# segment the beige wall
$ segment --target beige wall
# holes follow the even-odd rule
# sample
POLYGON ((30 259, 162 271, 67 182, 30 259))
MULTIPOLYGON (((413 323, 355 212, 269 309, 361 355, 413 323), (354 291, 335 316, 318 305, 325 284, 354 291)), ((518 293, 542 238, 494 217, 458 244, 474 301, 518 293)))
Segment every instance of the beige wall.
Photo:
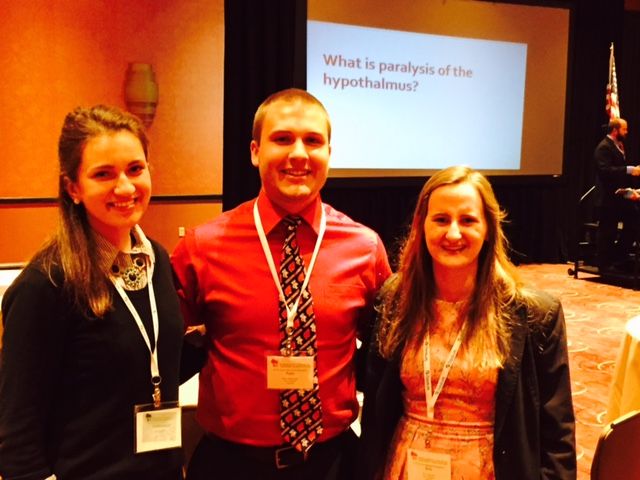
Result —
POLYGON ((55 205, 40 205, 29 204, 17 206, 5 205, 0 206, 0 263, 22 263, 28 260, 36 249, 40 246, 46 237, 54 230, 57 220, 57 210, 55 205))
POLYGON ((222 134, 224 25, 223 0, 111 0, 104 2, 89 0, 0 0, 0 72, 0 103, 4 112, 0 117, 0 143, 3 149, 3 164, 0 184, 0 263, 20 262, 28 258, 54 227, 56 215, 54 200, 57 194, 57 140, 64 115, 76 106, 106 103, 124 107, 123 84, 127 63, 135 61, 152 63, 159 87, 160 97, 156 117, 149 130, 153 188, 155 196, 199 196, 207 201, 154 202, 143 225, 152 230, 158 240, 169 248, 176 242, 178 226, 190 226, 218 213, 222 207, 211 198, 222 194, 222 134), (50 199, 48 204, 21 203, 13 200, 50 199))
MULTIPOLYGON (((15 206, 0 206, 0 224, 3 230, 0 234, 0 264, 25 263, 54 230, 57 223, 57 208, 55 204, 27 204, 15 206)), ((210 220, 221 213, 222 205, 218 202, 172 202, 154 201, 150 206, 141 223, 142 228, 148 236, 157 240, 161 243, 170 251, 174 248, 179 238, 178 234, 180 226, 187 229, 210 220)))
POLYGON ((151 204, 142 221, 141 225, 146 235, 161 242, 168 251, 171 252, 179 240, 179 228, 188 229, 205 222, 213 218, 221 213, 222 207, 220 203, 171 203, 161 202, 151 204))

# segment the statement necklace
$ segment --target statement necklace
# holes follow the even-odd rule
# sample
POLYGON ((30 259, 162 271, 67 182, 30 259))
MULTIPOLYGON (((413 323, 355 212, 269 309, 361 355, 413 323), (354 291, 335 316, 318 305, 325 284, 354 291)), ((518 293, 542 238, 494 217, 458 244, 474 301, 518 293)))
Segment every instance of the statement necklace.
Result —
POLYGON ((135 291, 140 290, 147 285, 146 264, 144 256, 143 254, 130 255, 122 254, 117 257, 116 261, 111 268, 111 272, 114 276, 122 278, 124 289, 130 291, 135 291))

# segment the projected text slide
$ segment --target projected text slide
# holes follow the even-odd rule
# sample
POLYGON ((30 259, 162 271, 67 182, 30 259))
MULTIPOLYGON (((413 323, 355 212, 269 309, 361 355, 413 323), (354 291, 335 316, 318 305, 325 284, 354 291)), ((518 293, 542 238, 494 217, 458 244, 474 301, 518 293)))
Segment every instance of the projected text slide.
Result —
POLYGON ((325 104, 332 120, 332 169, 409 169, 413 170, 436 169, 455 164, 467 164, 479 169, 515 170, 520 169, 527 45, 520 43, 462 38, 354 26, 309 20, 307 51, 307 89, 325 104))

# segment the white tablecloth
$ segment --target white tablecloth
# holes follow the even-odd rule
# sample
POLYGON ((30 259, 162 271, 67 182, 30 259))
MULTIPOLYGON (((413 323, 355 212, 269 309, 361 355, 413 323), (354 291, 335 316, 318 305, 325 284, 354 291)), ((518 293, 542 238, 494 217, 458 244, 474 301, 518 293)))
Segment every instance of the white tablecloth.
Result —
POLYGON ((21 269, 0 269, 0 300, 4 292, 13 281, 18 275, 21 271, 21 269))
POLYGON ((199 379, 199 375, 195 374, 191 379, 180 386, 179 391, 179 402, 181 406, 196 406, 198 399, 199 379))
POLYGON ((609 405, 607 411, 607 418, 608 422, 612 421, 622 415, 631 411, 640 409, 640 315, 629 320, 625 329, 625 334, 618 355, 613 377, 610 394, 609 405))
MULTIPOLYGON (((4 269, 0 268, 0 303, 4 293, 9 286, 18 275, 21 271, 21 269, 4 269)), ((0 351, 2 348, 2 339, 3 331, 2 316, 0 313, 0 351)))

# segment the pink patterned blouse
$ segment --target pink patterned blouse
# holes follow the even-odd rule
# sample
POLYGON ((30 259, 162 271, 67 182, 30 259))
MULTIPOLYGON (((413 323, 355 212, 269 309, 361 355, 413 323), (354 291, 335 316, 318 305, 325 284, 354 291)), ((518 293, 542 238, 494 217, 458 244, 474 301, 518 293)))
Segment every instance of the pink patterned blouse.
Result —
MULTIPOLYGON (((401 366, 401 379, 405 388, 403 399, 405 412, 396 429, 385 471, 384 478, 390 480, 408 479, 407 457, 409 449, 422 450, 449 455, 451 459, 451 479, 456 480, 494 480, 493 455, 493 430, 498 368, 481 368, 473 364, 463 345, 458 352, 435 406, 433 420, 428 420, 424 378, 424 346, 422 341, 417 347, 405 349, 401 366)), ((430 329, 430 347, 432 392, 436 387, 445 361, 464 322, 465 301, 453 303, 437 300, 435 306, 437 319, 430 329)))

